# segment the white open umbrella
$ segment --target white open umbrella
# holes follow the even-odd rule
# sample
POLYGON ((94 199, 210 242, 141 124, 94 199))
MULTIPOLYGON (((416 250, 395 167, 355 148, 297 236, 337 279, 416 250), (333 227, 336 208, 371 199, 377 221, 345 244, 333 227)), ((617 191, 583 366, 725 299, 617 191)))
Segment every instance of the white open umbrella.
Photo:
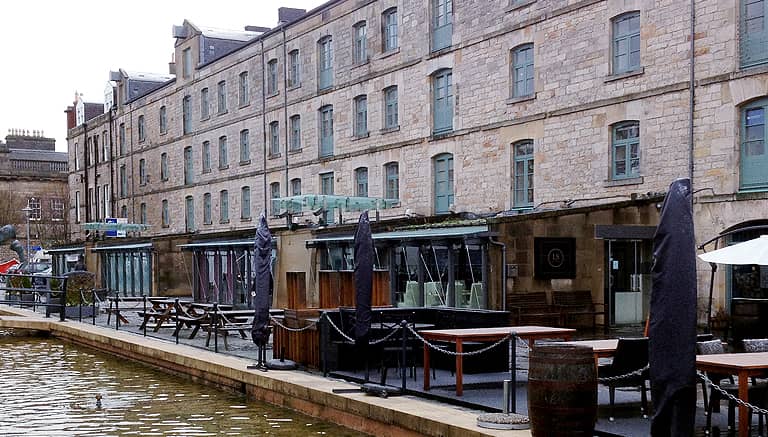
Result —
POLYGON ((768 265, 768 235, 761 235, 760 237, 699 255, 699 258, 706 262, 719 264, 736 265, 768 265))

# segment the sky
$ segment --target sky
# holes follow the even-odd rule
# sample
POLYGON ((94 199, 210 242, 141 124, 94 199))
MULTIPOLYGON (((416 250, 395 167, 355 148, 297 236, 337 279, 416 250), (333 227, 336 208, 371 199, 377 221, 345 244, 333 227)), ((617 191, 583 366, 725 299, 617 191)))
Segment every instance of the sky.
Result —
POLYGON ((4 140, 10 129, 43 130, 46 137, 56 138, 56 151, 67 151, 65 107, 72 105, 76 92, 82 94, 85 101, 103 103, 104 91, 110 72, 122 68, 126 70, 167 74, 174 48, 171 30, 173 25, 181 25, 184 19, 201 26, 241 30, 247 25, 276 27, 278 6, 311 10, 326 0, 260 0, 242 1, 220 0, 132 0, 116 3, 91 0, 25 0, 1 2, 0 7, 0 38, 4 50, 0 58, 0 139, 4 140))

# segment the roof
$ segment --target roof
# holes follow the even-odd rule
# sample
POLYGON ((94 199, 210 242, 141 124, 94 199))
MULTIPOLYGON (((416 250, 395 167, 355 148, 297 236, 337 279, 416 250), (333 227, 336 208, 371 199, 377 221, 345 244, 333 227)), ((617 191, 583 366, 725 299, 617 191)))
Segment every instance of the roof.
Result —
MULTIPOLYGON (((457 226, 455 227, 427 228, 421 229, 401 230, 379 233, 374 233, 372 237, 374 241, 381 240, 423 240, 446 239, 459 239, 489 237, 491 234, 487 226, 457 226)), ((313 247, 319 244, 329 243, 350 242, 354 241, 354 234, 332 235, 319 237, 305 241, 306 247, 313 247)))
POLYGON ((142 81, 164 83, 170 80, 175 79, 175 75, 155 73, 140 72, 124 70, 121 70, 125 77, 131 80, 137 80, 142 81))
POLYGON ((68 160, 67 152, 58 152, 38 150, 32 150, 10 149, 9 158, 15 160, 38 161, 44 161, 67 162, 68 160))
POLYGON ((222 39, 246 42, 262 34, 264 32, 258 32, 242 30, 238 30, 222 29, 211 27, 196 26, 200 31, 203 36, 210 38, 222 39))
POLYGON ((92 252, 105 251, 125 251, 137 249, 146 250, 152 250, 152 243, 137 243, 133 244, 116 245, 108 246, 95 247, 91 249, 92 252))

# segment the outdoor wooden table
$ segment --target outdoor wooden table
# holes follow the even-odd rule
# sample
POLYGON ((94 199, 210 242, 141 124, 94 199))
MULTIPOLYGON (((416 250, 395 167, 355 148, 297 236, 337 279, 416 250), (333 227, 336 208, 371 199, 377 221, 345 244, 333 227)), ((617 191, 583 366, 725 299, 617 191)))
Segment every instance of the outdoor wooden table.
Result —
MULTIPOLYGON (((153 307, 145 312, 141 312, 143 318, 143 322, 138 329, 142 329, 147 325, 150 319, 154 318, 156 320, 152 331, 156 332, 168 322, 176 313, 176 306, 177 300, 174 298, 168 298, 166 299, 155 299, 151 300, 153 307)), ((178 300, 179 305, 183 308, 187 308, 193 302, 184 300, 178 300)))
MULTIPOLYGON (((251 329, 253 322, 254 310, 223 310, 217 312, 216 324, 215 328, 216 332, 223 335, 225 349, 228 349, 228 343, 227 339, 230 332, 238 332, 243 339, 247 339, 246 331, 251 329)), ((210 324, 203 329, 207 331, 206 347, 209 347, 211 336, 214 332, 214 324, 210 324)), ((214 312, 208 312, 209 316, 214 312)))
MULTIPOLYGON (((761 352, 759 353, 734 353, 701 355, 697 355, 696 360, 696 366, 698 370, 706 372, 725 374, 735 374, 738 378, 738 398, 744 400, 748 400, 748 394, 749 378, 763 374, 768 368, 768 352, 761 352)), ((749 412, 747 407, 743 405, 739 405, 738 422, 738 432, 740 437, 747 437, 749 429, 748 424, 748 416, 749 412)))
MULTIPOLYGON (((562 338, 566 341, 570 340, 572 334, 577 331, 573 329, 538 326, 513 326, 511 327, 502 327, 459 329, 431 330, 420 331, 419 333, 425 340, 454 342, 456 346, 456 354, 455 374, 456 382, 456 396, 462 396, 463 390, 463 342, 468 341, 495 342, 502 339, 509 335, 514 334, 520 338, 527 339, 531 348, 536 339, 555 338, 562 338)), ((424 390, 430 390, 430 347, 424 343, 424 390)))
POLYGON ((604 339, 600 340, 593 340, 573 341, 565 342, 569 345, 587 346, 592 348, 596 367, 597 369, 599 358, 608 358, 614 356, 618 343, 618 339, 604 339))
MULTIPOLYGON (((109 325, 112 314, 119 318, 121 324, 130 324, 129 321, 122 313, 126 308, 121 308, 120 304, 125 303, 129 303, 134 304, 129 309, 135 309, 137 303, 143 303, 144 299, 144 296, 108 296, 107 299, 109 303, 108 307, 106 311, 108 315, 107 323, 109 325)), ((147 300, 151 308, 153 301, 165 299, 164 298, 154 297, 147 297, 147 300)))

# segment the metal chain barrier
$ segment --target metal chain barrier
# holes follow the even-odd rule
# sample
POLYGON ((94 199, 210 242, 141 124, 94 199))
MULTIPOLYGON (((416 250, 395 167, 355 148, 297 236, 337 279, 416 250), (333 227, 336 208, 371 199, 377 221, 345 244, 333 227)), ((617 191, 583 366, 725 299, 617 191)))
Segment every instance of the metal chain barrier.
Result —
POLYGON ((697 371, 698 377, 702 379, 706 384, 712 387, 724 397, 724 398, 734 402, 741 406, 744 406, 759 414, 768 414, 768 410, 755 406, 729 393, 724 389, 712 381, 701 371, 697 371))
POLYGON ((401 329, 400 326, 395 326, 389 333, 382 338, 378 339, 371 340, 370 339, 369 344, 378 344, 383 342, 389 339, 390 338, 401 329))
POLYGON ((649 365, 647 365, 642 368, 620 375, 610 377, 596 378, 599 382, 603 383, 625 379, 628 379, 634 377, 642 376, 643 373, 649 369, 649 365))
POLYGON ((292 328, 288 327, 282 323, 276 318, 272 316, 270 316, 270 320, 276 325, 288 331, 293 332, 299 332, 307 330, 316 326, 317 322, 313 321, 308 324, 307 326, 300 328, 292 328))
POLYGON ((356 341, 355 340, 347 335, 335 325, 335 324, 329 316, 327 316, 327 313, 323 313, 323 315, 330 325, 332 327, 349 343, 353 343, 356 341))
POLYGON ((487 347, 477 350, 468 352, 464 352, 460 353, 447 350, 439 346, 435 345, 431 343, 425 339, 412 327, 408 325, 408 329, 413 333, 415 337, 426 345, 430 348, 434 350, 448 355, 455 356, 469 356, 478 355, 482 353, 486 352, 508 341, 511 336, 512 335, 508 335, 491 345, 487 347))

